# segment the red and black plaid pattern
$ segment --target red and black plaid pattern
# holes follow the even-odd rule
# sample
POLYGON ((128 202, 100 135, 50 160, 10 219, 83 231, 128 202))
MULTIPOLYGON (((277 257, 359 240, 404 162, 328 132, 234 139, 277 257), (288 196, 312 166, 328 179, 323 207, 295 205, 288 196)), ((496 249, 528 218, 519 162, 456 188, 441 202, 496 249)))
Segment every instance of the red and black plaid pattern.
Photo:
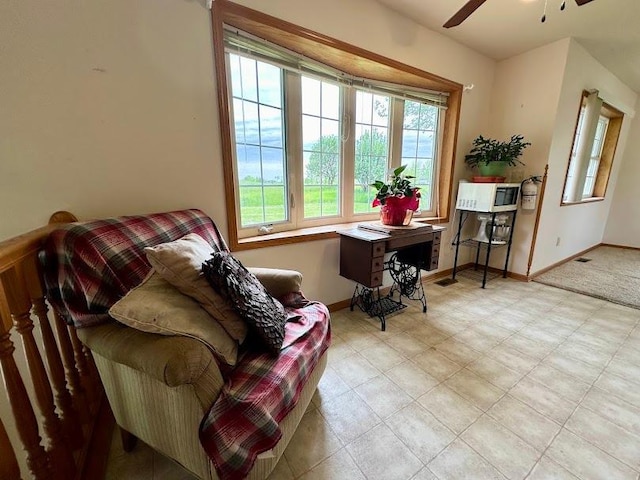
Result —
POLYGON ((52 232, 45 245, 45 277, 49 301, 68 323, 80 328, 109 321, 108 310, 112 305, 143 280, 151 268, 144 253, 145 247, 176 240, 189 233, 197 233, 216 249, 227 251, 227 247, 212 220, 199 210, 184 210, 173 212, 112 218, 64 225, 52 232))
POLYGON ((227 379, 220 395, 202 422, 200 428, 200 442, 211 459, 221 480, 233 480, 245 478, 253 466, 258 455, 274 447, 283 435, 278 425, 297 403, 301 392, 317 363, 330 344, 330 333, 329 314, 325 305, 315 302, 308 302, 299 294, 292 294, 282 299, 290 318, 286 325, 286 332, 284 346, 279 356, 274 358, 271 354, 248 353, 227 379))

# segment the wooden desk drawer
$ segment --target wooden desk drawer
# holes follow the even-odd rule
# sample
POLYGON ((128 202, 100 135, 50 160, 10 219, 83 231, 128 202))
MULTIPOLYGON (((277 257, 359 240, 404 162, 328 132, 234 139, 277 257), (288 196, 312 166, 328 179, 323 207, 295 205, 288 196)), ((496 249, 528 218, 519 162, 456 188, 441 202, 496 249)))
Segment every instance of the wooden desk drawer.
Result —
POLYGON ((383 271, 378 271, 380 272, 375 272, 371 274, 371 280, 368 286, 371 288, 374 287, 380 286, 382 285, 383 275, 383 271))
POLYGON ((383 242, 373 243, 372 257, 376 257, 383 256, 385 252, 385 243, 383 242))
POLYGON ((439 231, 433 233, 433 245, 439 245, 441 242, 441 231, 439 231))
POLYGON ((384 266, 384 258, 382 255, 381 257, 377 257, 372 259, 371 267, 371 271, 374 272, 378 272, 383 270, 384 266))
POLYGON ((429 270, 434 270, 438 268, 438 257, 432 257, 431 262, 429 268, 429 270))
POLYGON ((441 245, 433 243, 431 253, 431 259, 436 258, 436 260, 439 256, 440 246, 441 245))
POLYGON ((392 251, 408 246, 414 245, 425 242, 431 241, 433 237, 433 233, 429 232, 429 233, 418 235, 412 235, 400 236, 387 240, 387 251, 392 251))

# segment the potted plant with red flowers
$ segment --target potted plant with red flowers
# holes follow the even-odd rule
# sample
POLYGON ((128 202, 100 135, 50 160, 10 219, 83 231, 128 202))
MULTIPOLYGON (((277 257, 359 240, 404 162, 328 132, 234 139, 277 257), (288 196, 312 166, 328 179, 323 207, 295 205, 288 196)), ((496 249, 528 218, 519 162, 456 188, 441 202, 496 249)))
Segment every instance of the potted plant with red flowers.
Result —
POLYGON ((388 183, 379 180, 370 185, 378 190, 372 205, 374 207, 381 206, 380 214, 381 224, 396 226, 409 225, 414 211, 418 210, 420 196, 419 187, 415 187, 411 185, 411 179, 416 177, 402 174, 408 166, 404 165, 395 169, 392 174, 388 183))

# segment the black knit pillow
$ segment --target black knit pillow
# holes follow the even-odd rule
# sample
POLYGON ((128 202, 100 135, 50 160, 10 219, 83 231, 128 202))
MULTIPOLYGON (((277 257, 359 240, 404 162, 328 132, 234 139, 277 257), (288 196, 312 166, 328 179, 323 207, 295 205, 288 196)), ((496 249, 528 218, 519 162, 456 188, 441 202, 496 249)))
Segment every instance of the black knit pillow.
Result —
POLYGON ((209 284, 220 294, 227 295, 232 304, 239 314, 255 332, 271 353, 278 354, 283 344, 285 333, 286 313, 282 304, 271 296, 257 278, 242 265, 240 261, 227 252, 212 252, 212 258, 202 264, 202 270, 209 284))

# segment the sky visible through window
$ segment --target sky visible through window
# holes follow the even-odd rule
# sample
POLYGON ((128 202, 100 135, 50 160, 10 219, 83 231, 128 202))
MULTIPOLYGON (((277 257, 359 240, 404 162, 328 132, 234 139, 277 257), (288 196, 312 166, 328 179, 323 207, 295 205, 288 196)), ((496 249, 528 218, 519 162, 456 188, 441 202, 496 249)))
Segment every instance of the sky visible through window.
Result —
MULTIPOLYGON (((270 64, 230 53, 229 57, 241 214, 242 226, 287 220, 287 174, 285 112, 283 87, 284 81, 283 69, 270 64)), ((302 143, 304 171, 304 194, 305 218, 340 215, 343 128, 341 124, 342 110, 341 88, 337 84, 301 76, 302 143)), ((355 131, 351 135, 356 146, 354 189, 354 212, 359 213, 371 212, 372 193, 369 184, 388 175, 389 126, 390 97, 358 89, 355 131)), ((434 161, 434 140, 437 130, 437 108, 406 100, 402 140, 402 164, 408 164, 407 173, 416 176, 415 184, 421 186, 423 193, 422 209, 428 208, 434 161)))

